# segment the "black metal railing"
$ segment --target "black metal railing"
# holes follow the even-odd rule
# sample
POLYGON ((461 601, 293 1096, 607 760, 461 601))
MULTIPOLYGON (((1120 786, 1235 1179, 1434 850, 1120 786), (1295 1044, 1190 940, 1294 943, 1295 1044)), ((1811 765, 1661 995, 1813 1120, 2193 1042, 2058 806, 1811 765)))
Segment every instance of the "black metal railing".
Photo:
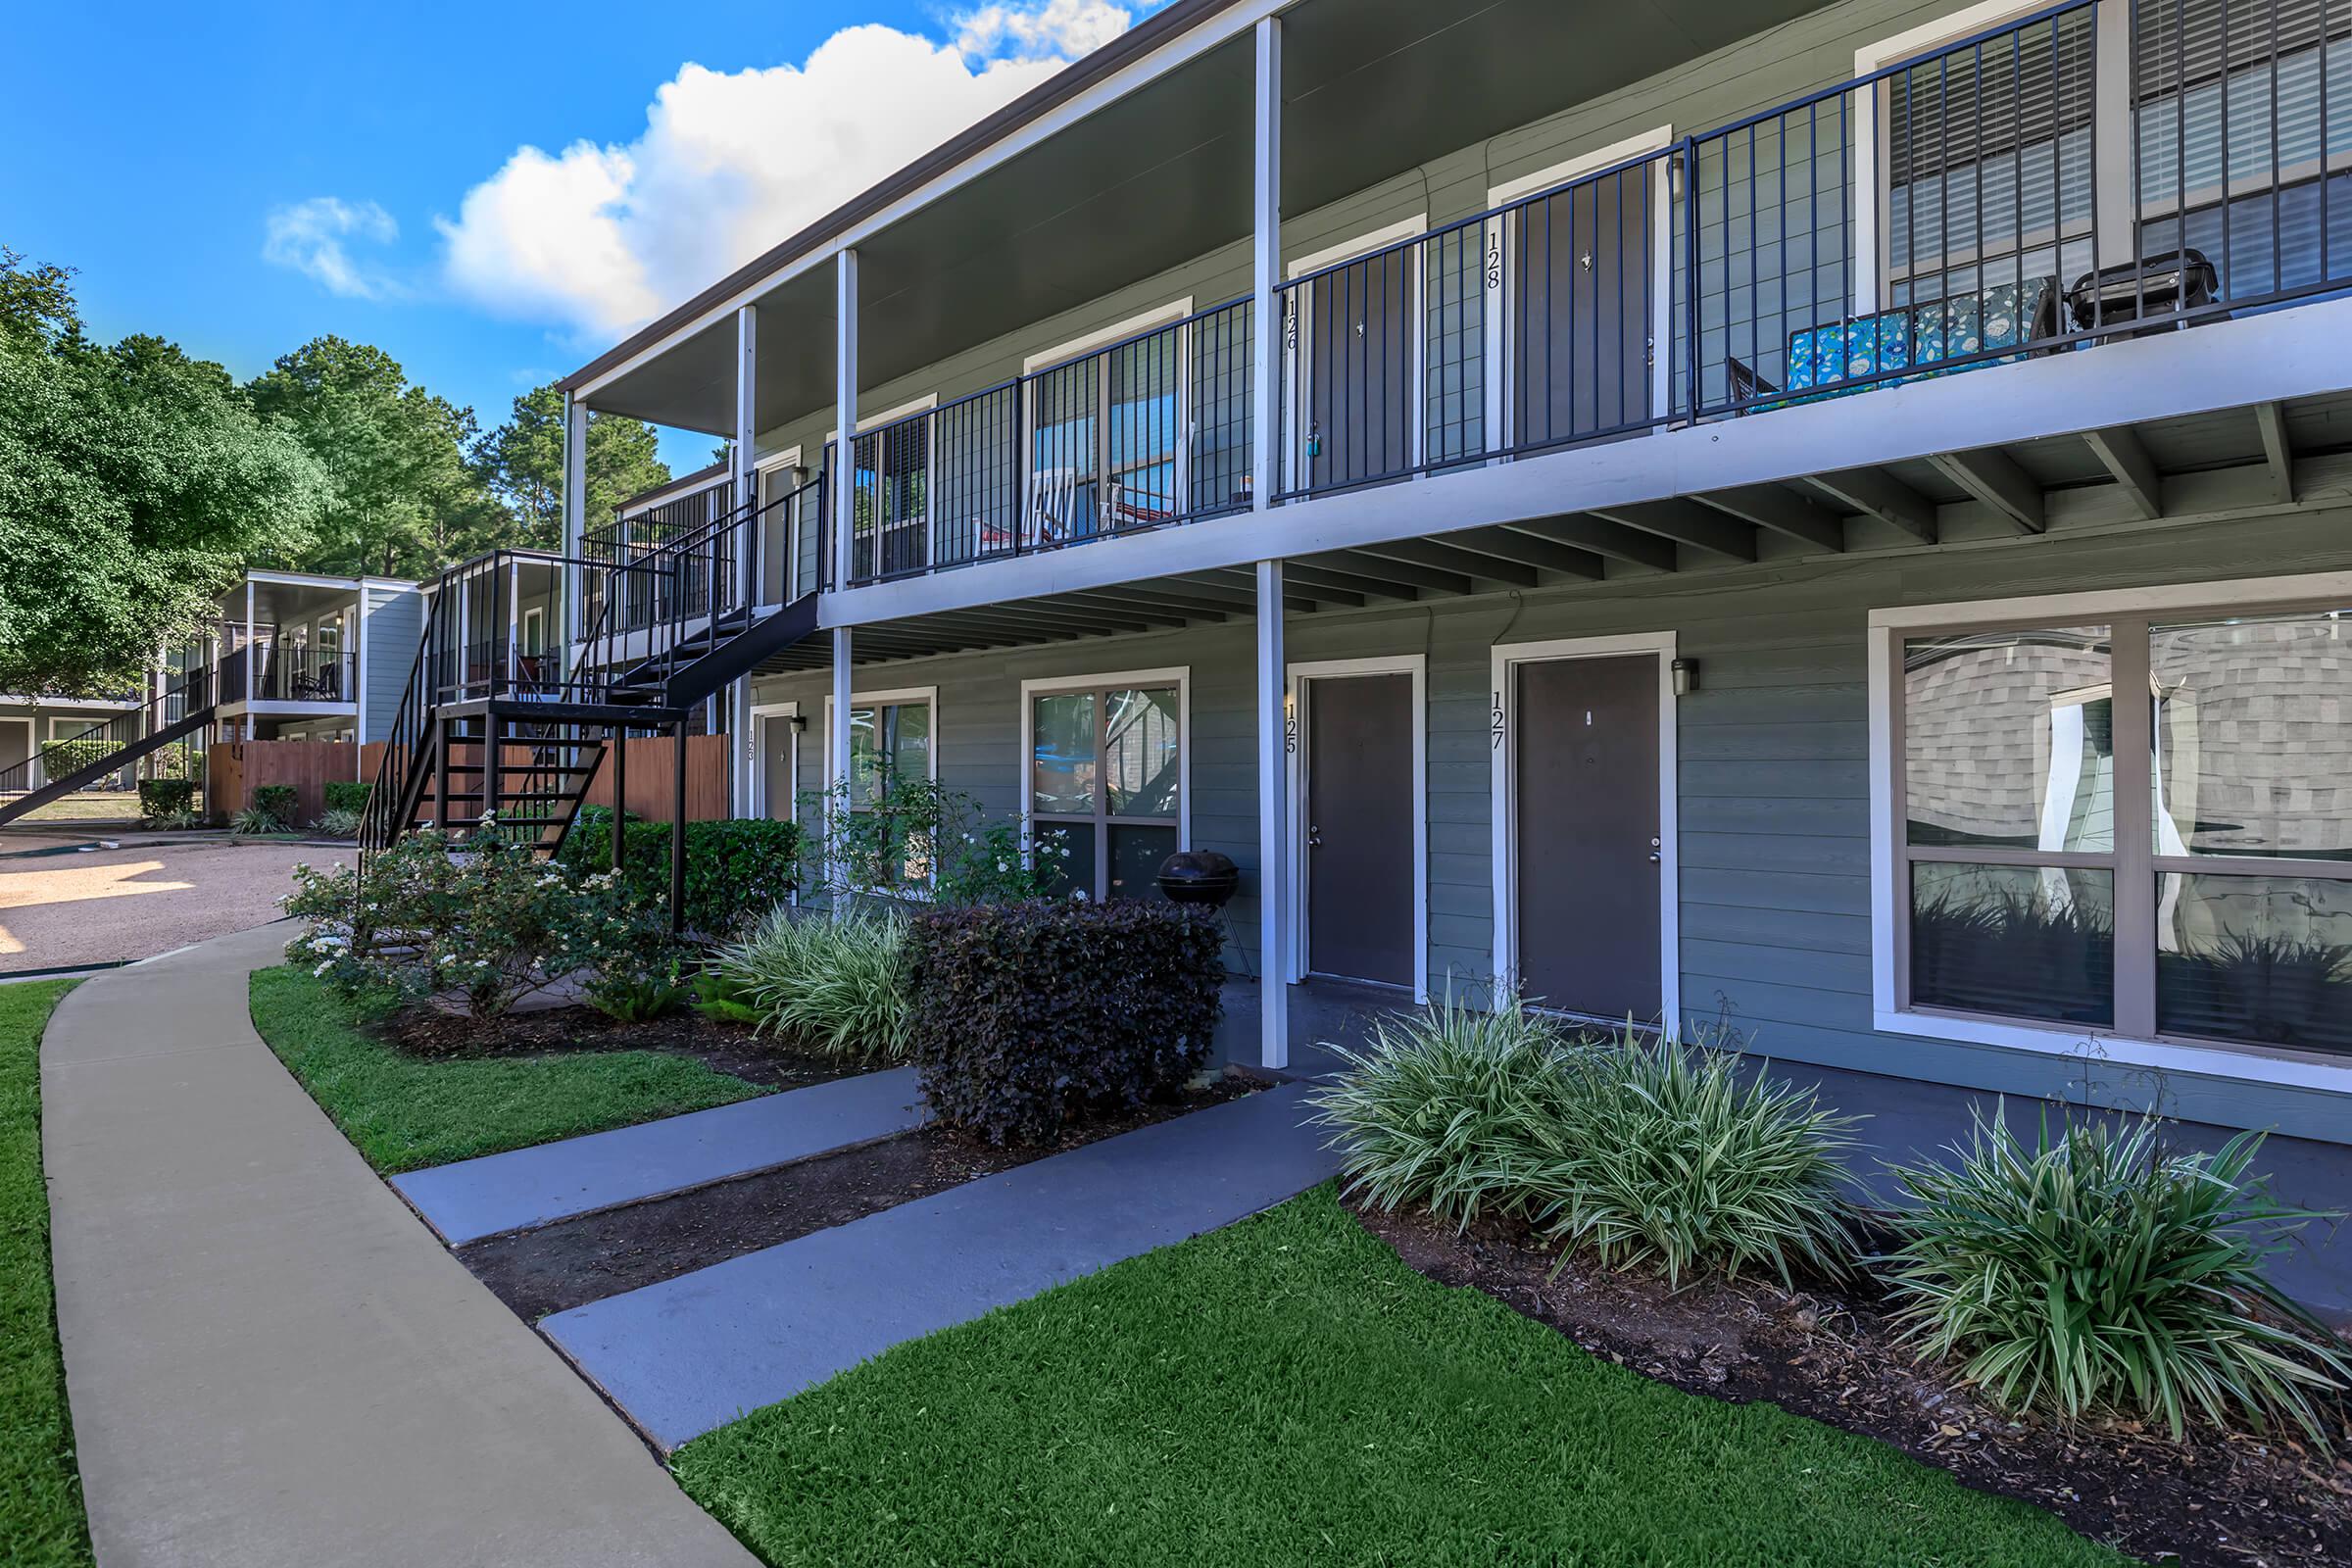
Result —
MULTIPOLYGON (((854 585, 1083 543, 1246 510, 1251 502, 1252 305, 1247 298, 1209 309, 858 434, 852 443, 853 503, 850 580, 854 585)), ((829 475, 837 465, 836 444, 826 444, 822 470, 829 475)))
POLYGON ((165 685, 142 703, 73 731, 33 745, 28 756, 0 770, 0 797, 20 796, 85 767, 211 706, 215 676, 211 666, 200 665, 168 675, 165 685))
POLYGON ((855 585, 1242 510, 1261 483, 1281 503, 1695 421, 1727 418, 2213 320, 2352 287, 2352 8, 2262 0, 2063 0, 2059 4, 1277 285, 1271 304, 1281 325, 1274 474, 1251 473, 1251 301, 1240 300, 859 435, 853 446, 856 524, 848 581, 855 585))

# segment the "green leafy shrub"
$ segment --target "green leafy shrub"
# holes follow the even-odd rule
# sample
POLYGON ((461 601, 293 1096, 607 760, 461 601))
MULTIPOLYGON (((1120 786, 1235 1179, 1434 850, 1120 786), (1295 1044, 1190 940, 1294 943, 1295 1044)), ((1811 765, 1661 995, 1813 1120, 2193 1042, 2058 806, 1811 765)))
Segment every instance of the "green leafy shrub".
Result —
POLYGON ((536 858, 530 849, 479 834, 461 840, 436 830, 420 830, 367 858, 364 871, 340 863, 323 873, 302 863, 295 867, 296 892, 284 902, 288 912, 310 924, 287 948, 288 956, 347 997, 412 1002, 437 993, 455 996, 474 1017, 502 1014, 522 999, 572 973, 595 967, 617 950, 642 945, 644 915, 615 895, 610 875, 579 876, 536 858))
POLYGON ((701 1015, 713 1021, 756 1028, 763 1022, 763 1015, 738 982, 714 964, 707 967, 696 978, 694 986, 694 1006, 701 1015))
POLYGON ((230 832, 242 837, 266 836, 282 832, 285 826, 277 817, 260 806, 248 806, 233 813, 229 821, 230 832))
POLYGON ((363 820, 361 812, 347 808, 329 807, 313 824, 314 830, 325 837, 338 838, 356 838, 363 820))
POLYGON ((40 746, 40 755, 45 777, 53 782, 100 761, 118 749, 118 744, 102 736, 88 739, 72 739, 51 741, 40 746))
POLYGON ((140 817, 143 824, 162 824, 166 819, 194 814, 195 782, 187 778, 150 778, 138 780, 137 793, 140 817))
POLYGON ((1463 1227, 1487 1213, 1530 1219, 1545 1200, 1539 1179, 1562 1151, 1576 1088, 1575 1057, 1583 1043, 1553 1019, 1527 1009, 1513 997, 1492 1010, 1449 996, 1416 1011, 1380 1015, 1364 1048, 1325 1045, 1347 1067, 1308 1098, 1318 1123, 1333 1130, 1345 1186, 1383 1210, 1417 1204, 1463 1227))
POLYGON ((1524 1220, 1563 1250, 1589 1245, 1609 1267, 1659 1264, 1675 1287, 1694 1269, 1765 1266, 1788 1281, 1796 1262, 1835 1276, 1848 1265, 1853 1238, 1839 1184, 1850 1123, 1818 1107, 1815 1096, 1757 1078, 1742 1086, 1734 1055, 1643 1037, 1629 1029, 1615 1042, 1572 1035, 1510 999, 1491 1012, 1452 1001, 1381 1022, 1363 1051, 1331 1046, 1348 1067, 1311 1098, 1320 1123, 1333 1129, 1348 1186, 1381 1208, 1419 1203, 1461 1226, 1487 1213, 1524 1220))
POLYGON ((2166 1152, 2153 1120, 2119 1129, 2101 1121, 2075 1122, 2053 1139, 2046 1123, 2030 1149, 1997 1116, 1987 1125, 1981 1116, 1953 1162, 1895 1167, 1892 1173, 1917 1206, 1901 1217, 1902 1244, 1878 1262, 1898 1305, 1898 1320, 1925 1356, 1960 1357, 1963 1374, 2006 1409, 2073 1422, 2107 1413, 2160 1420, 2178 1440, 2193 1416, 2218 1426, 2294 1424, 2319 1443, 2327 1441, 2313 1398, 2352 1379, 2352 1361, 2304 1311, 2271 1284, 2264 1264, 2304 1221, 2327 1216, 2282 1207, 2249 1170, 2262 1139, 2244 1133, 2213 1154, 2166 1152))
POLYGON ((155 830, 185 830, 199 828, 205 825, 202 813, 193 809, 183 809, 141 819, 141 826, 155 830))
POLYGON ((350 811, 356 815, 365 811, 372 787, 371 781, 362 780, 331 780, 324 783, 322 803, 324 809, 350 811))
MULTIPOLYGON (((719 938, 737 933, 786 900, 794 890, 804 840, 793 822, 751 818, 687 823, 686 833, 686 927, 719 938)), ((621 892, 631 902, 667 907, 669 889, 670 824, 630 816, 624 821, 621 892)), ((563 864, 582 874, 611 866, 612 812, 605 807, 587 807, 580 810, 557 857, 563 864)))
POLYGON ((837 781, 826 793, 807 797, 813 828, 803 844, 806 885, 834 899, 879 898, 913 899, 944 906, 1024 903, 1047 897, 1061 883, 1071 852, 1066 837, 1056 834, 1024 834, 1019 824, 1004 822, 981 826, 977 801, 927 778, 895 778, 881 797, 851 809, 848 783, 837 781))
POLYGON ((1544 1224, 1547 1238, 1565 1250, 1589 1245, 1607 1266, 1661 1265, 1674 1289, 1692 1271, 1720 1269, 1732 1277, 1759 1265, 1791 1284, 1797 1263, 1833 1277, 1848 1271, 1855 1249, 1841 1157, 1852 1149, 1853 1120, 1822 1107, 1816 1090, 1799 1090, 1756 1072, 1742 1081, 1738 1054, 1673 1041, 1644 1039, 1628 1027, 1611 1049, 1591 1053, 1581 1063, 1563 1149, 1541 1178, 1549 1202, 1544 1224))
POLYGON ((689 991, 681 976, 685 957, 663 929, 651 928, 650 922, 625 943, 607 945, 582 991, 587 1003, 601 1012, 621 1023, 647 1022, 665 1015, 684 1004, 689 991))
POLYGON ((250 809, 259 810, 273 820, 278 830, 290 829, 294 823, 298 808, 298 795, 294 786, 279 784, 260 785, 253 790, 250 809))
POLYGON ((749 1008, 757 1026, 796 1047, 842 1059, 901 1061, 908 1054, 909 980, 905 920, 890 912, 861 912, 838 918, 778 906, 744 940, 722 949, 708 970, 728 1002, 749 1008))
POLYGON ((1208 1061, 1224 975, 1219 926, 1200 910, 1165 903, 1119 902, 1110 904, 1040 903, 924 910, 908 920, 912 998, 908 1037, 928 1103, 943 1119, 997 1142, 1050 1140, 1075 1107, 1137 1105, 1181 1086, 1208 1061))

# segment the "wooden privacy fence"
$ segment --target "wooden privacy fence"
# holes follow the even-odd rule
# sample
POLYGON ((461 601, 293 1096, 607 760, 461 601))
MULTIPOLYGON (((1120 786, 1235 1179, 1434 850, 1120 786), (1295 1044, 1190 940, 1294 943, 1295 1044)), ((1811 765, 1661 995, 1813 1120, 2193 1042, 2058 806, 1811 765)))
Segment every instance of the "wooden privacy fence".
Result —
POLYGON ((253 803, 254 791, 269 785, 291 785, 297 793, 294 827, 307 827, 324 810, 324 787, 328 781, 373 776, 361 770, 368 764, 361 748, 349 742, 284 740, 218 743, 208 749, 206 804, 214 818, 223 820, 253 803))
MULTIPOLYGON (((627 740, 627 811, 651 820, 672 820, 674 743, 665 737, 627 740)), ((722 820, 729 815, 726 735, 702 735, 687 739, 686 820, 722 820)), ((585 793, 583 806, 612 806, 613 762, 609 752, 585 793)), ((508 772, 510 785, 526 773, 532 757, 528 749, 511 742, 502 748, 502 765, 508 772)), ((361 778, 376 778, 387 742, 371 742, 361 748, 361 778)), ((479 760, 480 743, 460 742, 451 748, 452 762, 470 763, 479 760)), ((427 774, 418 820, 431 821, 436 798, 435 780, 427 774)), ((480 775, 466 774, 452 780, 453 794, 464 793, 480 775)), ((479 814, 474 802, 458 803, 461 822, 479 814)))

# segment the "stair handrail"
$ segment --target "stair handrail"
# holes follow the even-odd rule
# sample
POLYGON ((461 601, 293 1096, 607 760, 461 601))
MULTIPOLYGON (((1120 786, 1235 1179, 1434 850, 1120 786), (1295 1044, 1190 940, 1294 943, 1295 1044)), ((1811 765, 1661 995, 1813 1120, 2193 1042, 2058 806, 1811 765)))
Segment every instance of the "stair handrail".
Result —
POLYGON ((166 717, 174 700, 183 703, 181 713, 210 706, 211 665, 201 665, 181 672, 182 679, 148 697, 138 707, 115 712, 71 735, 33 742, 24 760, 0 770, 0 795, 26 794, 35 787, 30 780, 34 766, 46 768, 46 755, 52 748, 73 746, 102 737, 117 741, 117 750, 132 745, 156 728, 178 720, 166 717), (136 733, 123 733, 122 727, 136 717, 140 722, 136 733), (196 700, 187 700, 192 687, 196 700))

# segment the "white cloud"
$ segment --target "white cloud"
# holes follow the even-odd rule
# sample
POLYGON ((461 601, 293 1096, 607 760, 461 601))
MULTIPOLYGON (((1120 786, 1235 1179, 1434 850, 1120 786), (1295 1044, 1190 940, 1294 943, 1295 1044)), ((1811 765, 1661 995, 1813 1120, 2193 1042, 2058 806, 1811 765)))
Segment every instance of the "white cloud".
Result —
POLYGON ((346 246, 347 240, 384 246, 397 239, 398 225, 390 214, 374 201, 347 202, 334 197, 318 197, 272 209, 266 217, 263 256, 267 262, 307 274, 336 295, 373 300, 397 297, 406 291, 400 283, 381 268, 353 258, 346 246))
POLYGON ((980 59, 1072 59, 1100 47, 1128 28, 1133 19, 1127 10, 1102 0, 1047 0, 1042 4, 990 4, 956 14, 957 47, 967 55, 980 59))
POLYGON ((953 44, 871 24, 836 31, 801 64, 721 74, 690 63, 657 90, 642 135, 622 145, 577 141, 555 155, 528 145, 465 196, 456 218, 435 220, 445 239, 445 280, 458 295, 505 315, 550 323, 584 341, 608 339, 653 318, 1053 74, 1071 52, 1093 47, 1127 24, 1128 12, 1098 0, 1039 0, 957 15, 953 44))

